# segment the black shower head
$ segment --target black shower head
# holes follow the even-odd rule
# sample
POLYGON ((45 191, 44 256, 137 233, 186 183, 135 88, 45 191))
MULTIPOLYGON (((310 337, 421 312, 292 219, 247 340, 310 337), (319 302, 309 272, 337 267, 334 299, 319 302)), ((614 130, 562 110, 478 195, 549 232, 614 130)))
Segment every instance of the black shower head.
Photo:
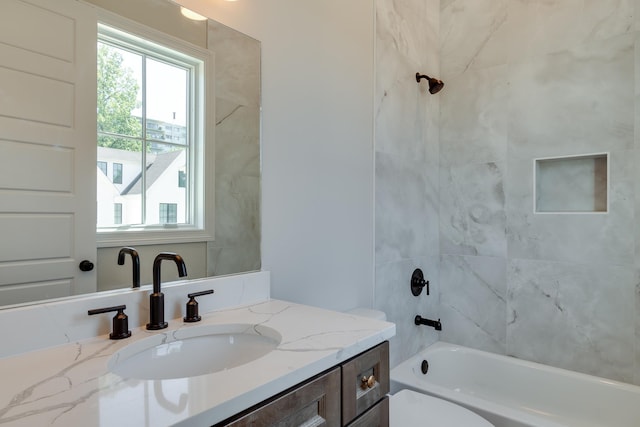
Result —
POLYGON ((421 75, 420 73, 416 73, 416 81, 419 82, 423 78, 427 79, 429 84, 429 91, 431 94, 435 94, 439 92, 444 86, 444 84, 441 80, 430 77, 426 75, 421 75))

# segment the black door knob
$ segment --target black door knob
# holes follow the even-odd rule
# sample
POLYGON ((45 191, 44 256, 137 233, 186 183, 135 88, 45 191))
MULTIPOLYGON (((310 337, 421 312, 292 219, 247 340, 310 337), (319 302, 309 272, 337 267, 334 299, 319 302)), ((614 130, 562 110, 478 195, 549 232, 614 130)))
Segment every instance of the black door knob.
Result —
POLYGON ((90 271, 93 270, 94 266, 94 265, 91 261, 87 260, 82 260, 79 265, 79 269, 84 272, 90 271))

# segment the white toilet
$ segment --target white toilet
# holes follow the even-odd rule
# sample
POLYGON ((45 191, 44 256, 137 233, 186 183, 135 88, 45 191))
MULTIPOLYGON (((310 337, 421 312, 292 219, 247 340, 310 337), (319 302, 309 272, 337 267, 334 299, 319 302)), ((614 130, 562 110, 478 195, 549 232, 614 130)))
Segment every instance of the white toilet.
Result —
MULTIPOLYGON (((463 407, 441 399, 406 389, 390 396, 390 427, 409 427, 413 426, 428 427, 495 427, 491 423, 473 412, 463 407)), ((365 317, 386 321, 386 315, 383 311, 365 308, 356 308, 348 311, 348 313, 365 317)))
POLYGON ((387 320, 385 312, 378 310, 367 308, 358 307, 347 311, 347 313, 364 317, 377 320, 385 321, 387 320))

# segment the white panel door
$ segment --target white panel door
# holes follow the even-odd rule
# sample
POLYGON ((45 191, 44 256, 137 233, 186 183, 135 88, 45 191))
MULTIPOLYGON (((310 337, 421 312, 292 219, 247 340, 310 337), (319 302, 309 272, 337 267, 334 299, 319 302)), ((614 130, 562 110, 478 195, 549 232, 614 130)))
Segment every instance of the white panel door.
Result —
POLYGON ((95 223, 96 208, 96 41, 97 24, 94 9, 74 0, 1 0, 0 5, 0 305, 5 305, 96 291, 96 270, 81 271, 79 265, 82 260, 96 261, 95 223))

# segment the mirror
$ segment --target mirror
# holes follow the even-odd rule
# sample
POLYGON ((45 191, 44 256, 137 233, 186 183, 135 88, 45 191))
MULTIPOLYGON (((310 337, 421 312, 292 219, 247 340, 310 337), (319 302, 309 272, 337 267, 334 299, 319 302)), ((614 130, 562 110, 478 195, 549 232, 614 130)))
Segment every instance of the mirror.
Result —
MULTIPOLYGON (((100 16, 119 16, 212 52, 215 58, 215 114, 207 114, 206 121, 215 120, 215 237, 213 241, 187 242, 153 245, 125 245, 98 247, 96 263, 97 291, 131 287, 132 277, 131 257, 127 257, 123 266, 117 264, 118 252, 121 246, 134 246, 140 255, 142 285, 152 282, 152 262, 157 252, 168 251, 180 253, 187 263, 189 279, 259 270, 261 266, 260 243, 260 42, 248 36, 212 20, 198 21, 190 20, 181 15, 179 5, 168 0, 84 0, 84 3, 98 8, 100 16)), ((29 298, 19 301, 0 298, 0 305, 24 303, 61 296, 32 292, 29 298)), ((177 279, 177 271, 163 268, 162 277, 164 282, 177 279)), ((207 150, 214 145, 206 141, 207 150)))

